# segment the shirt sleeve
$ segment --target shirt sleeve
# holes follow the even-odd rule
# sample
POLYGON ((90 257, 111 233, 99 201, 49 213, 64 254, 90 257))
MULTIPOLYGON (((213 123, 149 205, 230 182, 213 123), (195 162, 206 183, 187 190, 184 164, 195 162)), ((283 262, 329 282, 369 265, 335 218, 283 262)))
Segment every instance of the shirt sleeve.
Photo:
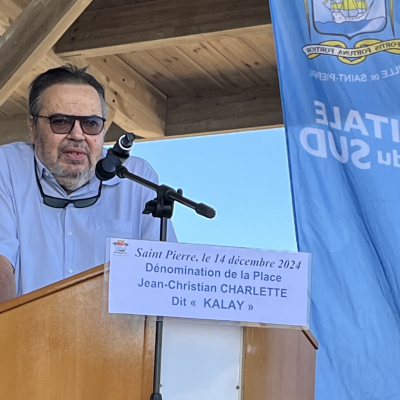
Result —
POLYGON ((0 254, 7 258, 15 269, 17 265, 20 245, 18 238, 16 210, 14 198, 10 167, 7 156, 1 148, 0 153, 0 231, 0 254))

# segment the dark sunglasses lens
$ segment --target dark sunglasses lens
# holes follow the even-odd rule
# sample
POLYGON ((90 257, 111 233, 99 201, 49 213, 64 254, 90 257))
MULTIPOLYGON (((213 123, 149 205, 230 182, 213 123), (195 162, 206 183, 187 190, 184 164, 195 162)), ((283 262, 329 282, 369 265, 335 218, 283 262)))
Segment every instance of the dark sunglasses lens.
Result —
POLYGON ((51 207, 56 208, 63 208, 67 206, 69 202, 68 201, 68 200, 51 197, 44 195, 43 198, 44 204, 51 207))
POLYGON ((54 133, 58 133, 62 134, 69 133, 75 120, 72 118, 68 116, 64 115, 56 115, 58 116, 53 116, 50 120, 51 127, 54 133))
POLYGON ((99 117, 86 117, 81 119, 81 126, 84 133, 91 135, 96 135, 100 133, 102 131, 104 123, 103 119, 99 117))
POLYGON ((91 206, 95 204, 99 198, 99 195, 94 197, 85 199, 77 200, 74 201, 74 206, 77 208, 85 208, 91 206))

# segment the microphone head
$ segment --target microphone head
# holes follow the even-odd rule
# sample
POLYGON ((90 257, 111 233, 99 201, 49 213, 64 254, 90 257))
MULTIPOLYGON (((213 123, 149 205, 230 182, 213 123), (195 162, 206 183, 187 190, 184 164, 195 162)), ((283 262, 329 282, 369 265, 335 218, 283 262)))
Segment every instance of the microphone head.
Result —
POLYGON ((105 158, 102 159, 97 162, 95 170, 95 174, 98 179, 102 181, 106 181, 112 179, 116 175, 118 166, 119 168, 122 164, 121 160, 117 156, 112 153, 111 149, 109 149, 105 158))
POLYGON ((121 167, 123 164, 129 157, 130 150, 132 149, 135 136, 133 133, 127 133, 119 138, 119 139, 112 148, 108 149, 107 153, 105 158, 101 159, 96 165, 95 171, 96 177, 100 180, 104 181, 112 179, 117 173, 117 168, 121 167))
POLYGON ((122 149, 129 152, 132 149, 133 145, 134 140, 135 142, 136 137, 134 133, 127 133, 119 138, 118 143, 121 148, 122 149))

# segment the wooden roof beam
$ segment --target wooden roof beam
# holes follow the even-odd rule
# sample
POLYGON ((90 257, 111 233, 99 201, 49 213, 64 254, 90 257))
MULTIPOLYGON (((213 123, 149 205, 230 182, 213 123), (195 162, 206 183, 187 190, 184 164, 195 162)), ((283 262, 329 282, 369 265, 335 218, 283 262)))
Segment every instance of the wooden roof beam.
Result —
POLYGON ((91 2, 93 0, 32 0, 29 4, 14 21, 1 38, 0 47, 0 104, 1 106, 4 102, 19 85, 38 62, 44 54, 48 52, 61 36, 91 2))
POLYGON ((18 4, 11 0, 0 0, 0 35, 4 34, 11 24, 18 16, 22 11, 23 8, 18 4))
POLYGON ((158 48, 171 45, 172 46, 190 42, 196 42, 215 39, 226 36, 235 36, 250 33, 260 33, 271 23, 268 0, 205 0, 199 1, 155 0, 106 9, 85 11, 81 16, 62 37, 56 45, 56 53, 63 57, 77 55, 92 57, 158 48))
POLYGON ((194 135, 205 134, 230 132, 265 128, 283 124, 283 120, 278 82, 273 87, 257 87, 239 90, 235 93, 223 94, 211 94, 200 97, 177 97, 168 99, 167 108, 166 136, 194 135))

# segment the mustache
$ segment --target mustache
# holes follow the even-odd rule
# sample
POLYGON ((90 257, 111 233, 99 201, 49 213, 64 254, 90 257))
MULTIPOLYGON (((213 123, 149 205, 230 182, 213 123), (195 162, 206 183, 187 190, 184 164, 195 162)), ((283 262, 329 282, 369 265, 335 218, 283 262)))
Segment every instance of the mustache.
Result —
POLYGON ((91 150, 90 149, 86 143, 79 143, 72 141, 67 142, 63 141, 58 148, 58 155, 60 156, 66 148, 73 148, 83 150, 87 155, 90 159, 91 154, 91 150))

